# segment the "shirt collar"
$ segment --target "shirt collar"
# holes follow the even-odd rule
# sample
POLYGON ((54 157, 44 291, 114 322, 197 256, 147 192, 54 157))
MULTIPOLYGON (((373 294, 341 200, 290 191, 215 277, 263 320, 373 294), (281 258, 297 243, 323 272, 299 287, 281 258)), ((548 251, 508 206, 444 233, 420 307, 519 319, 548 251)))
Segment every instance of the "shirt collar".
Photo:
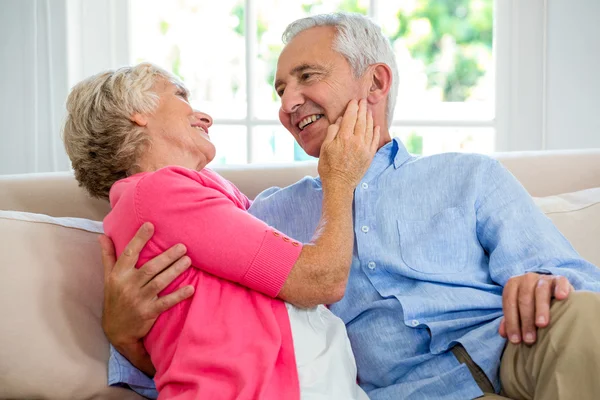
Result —
MULTIPOLYGON (((389 142, 380 148, 375 155, 370 167, 365 176, 364 180, 368 181, 380 173, 392 163, 393 163, 395 169, 397 169, 413 157, 409 153, 399 138, 393 138, 391 142, 389 142)), ((316 180, 320 185, 322 180, 317 176, 316 180)))
POLYGON ((403 144, 400 139, 396 137, 392 139, 391 146, 391 152, 390 156, 393 160, 394 168, 397 169, 407 161, 412 158, 403 144))
POLYGON ((397 169, 410 159, 412 157, 407 150, 399 138, 395 137, 391 141, 387 143, 378 150, 375 156, 375 159, 381 160, 385 159, 388 164, 393 163, 395 169, 397 169))

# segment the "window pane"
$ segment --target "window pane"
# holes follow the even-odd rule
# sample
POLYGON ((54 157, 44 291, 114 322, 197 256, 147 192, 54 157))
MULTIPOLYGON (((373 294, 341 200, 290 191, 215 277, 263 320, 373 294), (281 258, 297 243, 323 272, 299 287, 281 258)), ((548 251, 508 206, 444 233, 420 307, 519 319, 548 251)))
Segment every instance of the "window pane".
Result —
POLYGON ((253 132, 252 162, 259 163, 284 163, 314 159, 313 157, 308 156, 296 142, 291 134, 284 128, 280 126, 261 126, 255 128, 253 132))
POLYGON ((216 148, 216 155, 211 164, 247 164, 247 128, 243 126, 227 125, 213 125, 209 130, 211 140, 216 148))
POLYGON ((287 25, 297 19, 310 15, 338 11, 360 12, 367 15, 369 0, 262 0, 256 2, 258 18, 257 24, 258 42, 256 47, 257 55, 254 74, 254 83, 256 91, 253 97, 255 108, 256 117, 262 119, 277 119, 279 106, 278 98, 273 88, 277 59, 283 47, 281 37, 287 25))
POLYGON ((244 118, 246 113, 245 50, 243 31, 244 6, 236 0, 222 0, 218 1, 192 0, 164 1, 160 0, 131 0, 131 62, 149 61, 157 64, 179 76, 190 90, 192 103, 196 107, 207 112, 214 118, 244 118))
POLYGON ((427 155, 436 154, 447 152, 473 152, 487 154, 494 152, 495 142, 495 129, 486 127, 481 128, 477 127, 459 128, 450 128, 444 127, 440 128, 422 127, 392 127, 390 134, 394 137, 399 137, 402 141, 409 152, 413 154, 427 155))
POLYGON ((446 111, 443 103, 454 102, 465 102, 467 106, 463 106, 463 114, 482 117, 482 112, 488 120, 493 118, 494 94, 494 77, 492 52, 493 36, 493 0, 399 0, 397 1, 380 1, 378 15, 384 32, 391 40, 396 56, 399 72, 399 93, 395 115, 395 119, 424 119, 423 116, 436 119, 445 119, 444 114, 452 114, 452 111, 446 111))

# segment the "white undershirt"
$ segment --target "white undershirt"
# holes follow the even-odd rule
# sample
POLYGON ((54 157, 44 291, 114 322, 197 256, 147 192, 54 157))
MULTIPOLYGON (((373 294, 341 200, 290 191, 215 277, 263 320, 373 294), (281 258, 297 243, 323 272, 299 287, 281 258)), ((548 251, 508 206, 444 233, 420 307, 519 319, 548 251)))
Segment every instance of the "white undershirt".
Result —
POLYGON ((323 305, 310 309, 302 309, 286 303, 292 332, 297 367, 299 376, 301 400, 368 400, 368 397, 356 382, 356 365, 344 323, 323 305))

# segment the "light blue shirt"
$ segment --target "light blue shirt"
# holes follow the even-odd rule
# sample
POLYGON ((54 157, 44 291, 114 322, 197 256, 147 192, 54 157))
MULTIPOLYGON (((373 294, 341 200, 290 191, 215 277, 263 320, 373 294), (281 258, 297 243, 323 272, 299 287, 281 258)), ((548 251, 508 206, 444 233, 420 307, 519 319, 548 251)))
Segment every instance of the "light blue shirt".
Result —
MULTIPOLYGON (((498 372, 505 341, 497 332, 502 314, 502 291, 509 278, 529 272, 534 272, 566 276, 575 288, 600 292, 600 270, 582 259, 567 241, 535 205, 529 195, 513 176, 496 161, 484 156, 468 154, 445 154, 428 157, 412 157, 399 140, 395 139, 378 151, 367 173, 355 191, 354 206, 355 248, 346 294, 341 301, 331 306, 331 310, 345 322, 358 367, 359 382, 372 399, 462 399, 479 397, 482 393, 465 365, 459 363, 449 349, 459 342, 486 374, 498 392, 500 385, 498 372)), ((299 241, 308 242, 312 238, 321 214, 322 191, 320 179, 307 177, 289 187, 269 189, 259 195, 249 210, 252 214, 299 241)), ((116 351, 111 354, 109 369, 110 384, 131 384, 133 389, 152 387, 152 381, 135 369, 116 351)))

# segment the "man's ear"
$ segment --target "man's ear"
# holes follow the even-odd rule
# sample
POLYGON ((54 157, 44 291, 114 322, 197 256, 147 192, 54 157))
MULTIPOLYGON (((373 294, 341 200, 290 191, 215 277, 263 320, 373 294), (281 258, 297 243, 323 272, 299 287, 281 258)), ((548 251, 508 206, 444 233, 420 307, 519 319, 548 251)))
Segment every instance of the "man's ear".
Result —
POLYGON ((148 123, 146 116, 140 113, 134 113, 131 117, 131 121, 141 127, 145 127, 148 123))
POLYGON ((392 84, 392 72, 389 66, 384 63, 379 63, 370 66, 369 76, 371 80, 367 98, 369 104, 373 105, 386 100, 392 84))

